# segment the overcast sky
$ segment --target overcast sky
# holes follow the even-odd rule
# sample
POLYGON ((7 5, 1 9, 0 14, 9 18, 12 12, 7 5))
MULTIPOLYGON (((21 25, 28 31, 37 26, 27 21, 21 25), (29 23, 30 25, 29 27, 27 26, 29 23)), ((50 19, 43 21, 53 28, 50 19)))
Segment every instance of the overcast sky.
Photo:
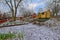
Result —
MULTIPOLYGON (((25 0, 20 4, 22 5, 23 3, 24 7, 25 8, 31 10, 32 10, 37 13, 37 12, 41 11, 40 12, 48 10, 49 7, 48 7, 50 4, 51 3, 50 0, 25 0)), ((5 12, 9 11, 9 8, 6 4, 0 3, 0 11, 5 12)), ((19 15, 19 12, 18 13, 19 15)))

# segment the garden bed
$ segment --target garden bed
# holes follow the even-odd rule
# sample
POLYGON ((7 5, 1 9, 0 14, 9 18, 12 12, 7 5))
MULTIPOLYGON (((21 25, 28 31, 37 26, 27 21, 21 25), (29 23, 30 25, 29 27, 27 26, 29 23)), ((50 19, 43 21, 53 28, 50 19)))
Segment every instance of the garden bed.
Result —
POLYGON ((15 38, 17 38, 17 40, 24 40, 24 33, 22 32, 18 32, 20 33, 16 34, 9 32, 10 33, 5 33, 7 34, 3 33, 1 34, 0 32, 0 40, 13 40, 11 39, 16 40, 15 38))
POLYGON ((18 20, 14 22, 10 22, 8 21, 1 24, 0 23, 0 28, 3 27, 7 27, 14 26, 23 25, 28 24, 28 22, 20 21, 18 20))

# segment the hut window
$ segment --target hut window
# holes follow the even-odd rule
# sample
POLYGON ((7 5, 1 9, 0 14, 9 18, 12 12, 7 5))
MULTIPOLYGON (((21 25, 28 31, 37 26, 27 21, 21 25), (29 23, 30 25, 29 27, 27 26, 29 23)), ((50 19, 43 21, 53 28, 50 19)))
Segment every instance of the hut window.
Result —
POLYGON ((42 14, 44 15, 44 11, 42 14))

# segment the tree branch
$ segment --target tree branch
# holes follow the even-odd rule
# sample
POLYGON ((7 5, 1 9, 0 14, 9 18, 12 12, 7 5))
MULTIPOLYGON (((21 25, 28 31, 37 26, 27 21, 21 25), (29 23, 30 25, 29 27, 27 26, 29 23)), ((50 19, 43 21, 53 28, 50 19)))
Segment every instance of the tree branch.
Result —
POLYGON ((12 1, 13 0, 10 0, 11 7, 13 8, 12 1))
POLYGON ((16 9, 16 0, 14 0, 14 5, 16 9))
POLYGON ((14 0, 15 12, 15 17, 17 13, 16 1, 17 0, 14 0))
POLYGON ((9 9, 12 9, 8 2, 8 1, 5 0, 6 4, 11 8, 9 9))
POLYGON ((16 7, 18 7, 20 2, 23 0, 19 0, 19 1, 16 7))

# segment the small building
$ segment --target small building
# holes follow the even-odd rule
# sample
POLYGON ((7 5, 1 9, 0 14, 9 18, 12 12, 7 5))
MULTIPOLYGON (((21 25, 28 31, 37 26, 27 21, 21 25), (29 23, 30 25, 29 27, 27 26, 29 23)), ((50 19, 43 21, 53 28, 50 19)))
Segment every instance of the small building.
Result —
POLYGON ((33 13, 32 16, 32 18, 36 18, 37 14, 36 16, 36 13, 33 13))
POLYGON ((50 10, 40 13, 39 11, 37 18, 41 18, 39 19, 44 18, 50 18, 50 10))

